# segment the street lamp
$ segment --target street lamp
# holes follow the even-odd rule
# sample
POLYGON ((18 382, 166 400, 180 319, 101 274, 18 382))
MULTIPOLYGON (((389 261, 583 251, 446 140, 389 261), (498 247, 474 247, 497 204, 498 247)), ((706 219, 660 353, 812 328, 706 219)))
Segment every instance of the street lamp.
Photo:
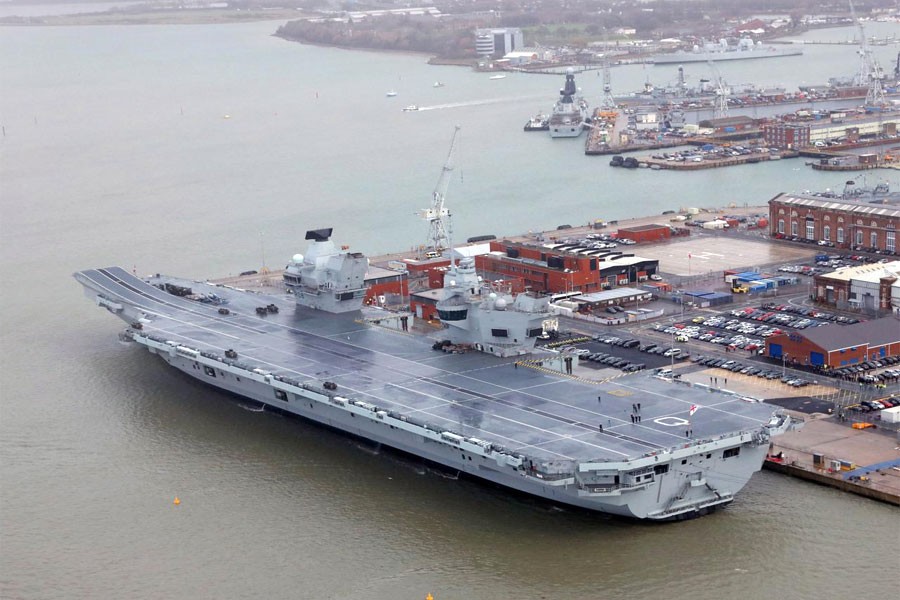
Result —
POLYGON ((782 354, 782 367, 783 365, 782 373, 782 377, 783 379, 786 375, 786 356, 787 356, 783 351, 782 354))
POLYGON ((673 369, 674 367, 675 355, 674 348, 675 350, 675 332, 673 331, 671 335, 672 335, 672 342, 670 347, 671 359, 671 365, 673 369))

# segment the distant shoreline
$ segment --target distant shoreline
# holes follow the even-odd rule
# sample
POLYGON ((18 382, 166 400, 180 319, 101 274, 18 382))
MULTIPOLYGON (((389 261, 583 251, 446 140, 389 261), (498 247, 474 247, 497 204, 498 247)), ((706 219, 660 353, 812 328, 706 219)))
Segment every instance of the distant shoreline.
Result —
POLYGON ((210 25, 270 21, 288 21, 312 16, 293 9, 253 10, 202 9, 173 10, 134 11, 123 10, 57 15, 25 16, 11 16, 0 19, 0 26, 38 27, 43 26, 89 26, 132 25, 210 25))

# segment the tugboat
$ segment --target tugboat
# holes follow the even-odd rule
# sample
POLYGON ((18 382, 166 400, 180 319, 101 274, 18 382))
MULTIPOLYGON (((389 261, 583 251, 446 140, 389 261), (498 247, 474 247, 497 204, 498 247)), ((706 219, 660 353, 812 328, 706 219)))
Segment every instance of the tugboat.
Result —
POLYGON ((566 74, 565 86, 559 91, 560 97, 554 106, 552 114, 549 120, 549 130, 551 138, 564 137, 579 137, 584 128, 587 116, 587 104, 584 99, 575 97, 578 91, 575 84, 573 68, 568 68, 566 74))
POLYGON ((540 112, 524 124, 524 131, 528 132, 531 131, 549 131, 549 117, 540 112))

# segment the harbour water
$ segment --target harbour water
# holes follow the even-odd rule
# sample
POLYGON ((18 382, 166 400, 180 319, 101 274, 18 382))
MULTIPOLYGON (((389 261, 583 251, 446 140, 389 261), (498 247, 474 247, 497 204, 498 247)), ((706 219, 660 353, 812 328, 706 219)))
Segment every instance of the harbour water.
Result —
MULTIPOLYGON (((628 172, 582 154, 582 142, 521 132, 525 119, 554 102, 559 78, 513 74, 501 81, 461 68, 427 66, 422 56, 357 52, 292 44, 271 36, 275 22, 239 25, 0 29, 0 258, 3 373, 0 379, 0 598, 422 598, 430 591, 437 599, 645 597, 699 600, 738 597, 819 598, 885 598, 896 594, 897 509, 768 473, 758 474, 729 509, 692 522, 650 526, 546 507, 424 466, 307 424, 254 409, 167 369, 159 360, 117 341, 118 323, 85 300, 70 273, 83 268, 119 264, 141 273, 166 272, 206 278, 267 266, 278 267, 303 247, 302 234, 308 228, 336 226, 335 239, 370 254, 424 244, 427 228, 413 214, 428 204, 456 123, 462 126, 460 153, 448 195, 457 239, 483 234, 512 234, 597 218, 620 219, 688 206, 760 205, 780 191, 842 187, 844 176, 810 171, 794 160, 697 173, 628 172)), ((725 79, 795 86, 797 73, 815 82, 856 70, 853 48, 817 45, 801 57, 720 65, 725 79)), ((613 86, 638 90, 647 77, 664 84, 666 67, 615 68, 613 86)), ((601 77, 585 73, 578 80, 588 100, 599 98, 601 77)), ((896 57, 896 46, 874 48, 885 67, 896 57)), ((821 30, 809 36, 847 38, 848 30, 821 30)))

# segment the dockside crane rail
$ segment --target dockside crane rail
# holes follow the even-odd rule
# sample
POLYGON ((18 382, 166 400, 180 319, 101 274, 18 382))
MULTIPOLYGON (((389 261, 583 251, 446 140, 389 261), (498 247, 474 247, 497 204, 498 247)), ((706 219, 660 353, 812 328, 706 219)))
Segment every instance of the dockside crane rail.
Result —
POLYGON ((429 224, 429 230, 427 247, 436 252, 451 248, 450 233, 450 210, 445 206, 446 194, 449 186, 451 174, 454 168, 453 161, 457 145, 458 134, 461 128, 457 124, 452 137, 449 152, 441 173, 432 195, 432 203, 430 208, 422 210, 420 214, 429 224))

